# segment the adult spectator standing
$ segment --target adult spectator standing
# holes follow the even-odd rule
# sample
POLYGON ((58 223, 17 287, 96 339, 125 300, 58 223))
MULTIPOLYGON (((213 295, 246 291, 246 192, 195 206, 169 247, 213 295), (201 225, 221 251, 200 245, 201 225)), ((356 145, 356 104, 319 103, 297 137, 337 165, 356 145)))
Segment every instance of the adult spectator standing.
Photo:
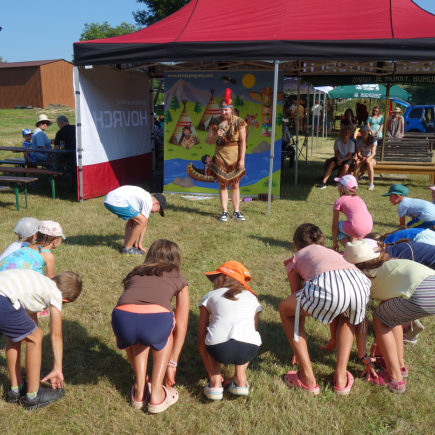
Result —
POLYGON ((366 105, 358 102, 357 104, 356 102, 356 109, 357 125, 358 127, 367 123, 368 116, 368 112, 367 107, 366 105))
POLYGON ((333 105, 330 100, 327 100, 326 111, 326 121, 327 137, 330 137, 331 135, 331 128, 333 117, 333 105))
POLYGON ((125 255, 143 255, 147 250, 143 248, 142 244, 147 228, 148 219, 151 213, 158 213, 164 218, 164 211, 166 207, 166 199, 164 195, 157 193, 152 196, 146 191, 139 187, 126 185, 118 188, 108 193, 105 198, 104 203, 105 208, 123 220, 127 221, 125 228, 124 245, 121 252, 125 255))
POLYGON ((54 146, 55 149, 60 149, 61 142, 65 142, 65 150, 70 150, 75 152, 68 153, 64 156, 64 160, 68 165, 77 167, 76 154, 76 125, 70 125, 68 118, 64 115, 59 115, 56 120, 59 130, 55 135, 54 146))
MULTIPOLYGON (((32 141, 34 149, 52 149, 51 143, 54 142, 49 139, 46 134, 45 131, 48 127, 52 125, 52 121, 48 119, 48 117, 44 114, 40 114, 35 124, 36 128, 33 133, 32 141)), ((46 161, 50 159, 50 155, 46 153, 34 152, 35 161, 46 161)))
POLYGON ((404 137, 404 117, 400 116, 401 110, 400 108, 396 107, 392 113, 392 116, 388 119, 386 131, 386 138, 398 138, 400 139, 404 137))
POLYGON ((294 118, 295 127, 296 129, 296 121, 298 117, 299 119, 299 133, 302 133, 303 129, 303 119, 305 111, 304 107, 299 103, 300 104, 295 105, 293 109, 292 110, 293 120, 294 118))
POLYGON ((317 134, 319 131, 320 124, 320 120, 322 113, 322 108, 320 104, 318 98, 317 100, 316 98, 314 107, 311 109, 311 113, 315 114, 314 115, 314 124, 313 126, 315 130, 313 131, 317 134))
POLYGON ((369 117, 367 123, 370 129, 370 133, 376 138, 382 138, 383 136, 383 128, 384 118, 380 113, 380 111, 379 106, 374 106, 372 112, 372 116, 369 117))

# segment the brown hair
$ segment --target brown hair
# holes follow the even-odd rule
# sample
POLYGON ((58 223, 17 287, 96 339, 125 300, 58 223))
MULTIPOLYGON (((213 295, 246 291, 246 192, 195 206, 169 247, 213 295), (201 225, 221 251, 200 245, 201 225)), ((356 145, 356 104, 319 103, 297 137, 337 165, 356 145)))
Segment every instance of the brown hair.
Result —
POLYGON ((340 182, 339 183, 339 190, 340 196, 345 196, 343 195, 350 196, 358 196, 357 193, 347 188, 340 182))
POLYGON ((376 232, 371 232, 366 235, 365 238, 372 239, 378 241, 380 241, 383 237, 380 233, 376 232))
POLYGON ((378 258, 355 264, 355 266, 365 274, 369 279, 373 279, 375 277, 368 273, 371 269, 372 270, 376 269, 380 267, 387 261, 389 261, 384 258, 384 252, 382 249, 378 258))
POLYGON ((224 274, 220 274, 214 281, 214 289, 223 288, 228 288, 228 290, 224 293, 224 297, 230 300, 236 301, 239 299, 234 296, 239 294, 246 289, 241 283, 237 281, 233 278, 229 276, 224 274))
POLYGON ((391 243, 384 243, 384 241, 379 240, 378 242, 378 246, 381 248, 385 249, 387 246, 391 246, 402 243, 408 243, 412 241, 412 239, 408 239, 405 238, 401 239, 400 239, 395 242, 391 243))
POLYGON ((379 106, 374 106, 372 110, 372 115, 370 116, 375 116, 374 111, 376 109, 378 109, 379 110, 378 115, 379 116, 381 115, 379 106))
POLYGON ((349 130, 352 135, 352 132, 353 128, 351 126, 347 125, 343 127, 340 132, 340 136, 345 132, 343 131, 349 130))
POLYGON ((320 228, 313 224, 309 223, 304 223, 299 226, 296 230, 293 237, 293 241, 297 249, 302 249, 312 244, 316 244, 324 246, 325 242, 325 237, 320 228))
POLYGON ((41 233, 42 232, 37 231, 35 239, 30 242, 34 245, 39 245, 41 248, 46 246, 50 244, 60 237, 61 236, 53 236, 41 233))
POLYGON ((51 278, 56 284, 58 288, 62 294, 62 298, 68 300, 68 302, 74 302, 80 295, 82 291, 82 278, 77 274, 71 271, 65 271, 51 278))
POLYGON ((164 272, 169 272, 173 270, 180 271, 181 257, 180 249, 176 243, 165 239, 157 239, 150 247, 147 253, 144 263, 134 268, 123 280, 124 287, 126 287, 131 278, 136 275, 143 276, 155 276, 162 277, 164 272))

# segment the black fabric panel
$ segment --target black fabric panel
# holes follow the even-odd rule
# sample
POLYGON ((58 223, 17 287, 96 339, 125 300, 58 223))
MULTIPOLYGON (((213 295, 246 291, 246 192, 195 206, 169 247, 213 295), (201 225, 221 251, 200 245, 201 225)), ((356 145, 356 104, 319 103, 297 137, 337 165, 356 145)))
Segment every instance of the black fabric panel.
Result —
POLYGON ((183 42, 159 44, 121 44, 99 43, 74 43, 74 49, 75 65, 88 65, 145 62, 209 61, 213 60, 226 61, 255 60, 398 60, 407 60, 424 61, 435 60, 435 38, 422 38, 420 39, 408 39, 328 41, 280 41, 206 42, 183 42))

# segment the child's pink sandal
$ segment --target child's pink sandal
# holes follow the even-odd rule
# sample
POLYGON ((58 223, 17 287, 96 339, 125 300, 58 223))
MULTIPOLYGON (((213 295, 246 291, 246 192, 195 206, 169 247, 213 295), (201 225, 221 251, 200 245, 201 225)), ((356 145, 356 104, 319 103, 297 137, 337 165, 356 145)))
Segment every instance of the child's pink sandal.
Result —
POLYGON ((393 393, 401 394, 405 393, 406 389, 405 381, 396 381, 392 379, 388 372, 384 371, 384 372, 377 373, 378 377, 377 379, 370 375, 367 376, 367 381, 376 385, 384 386, 389 388, 393 393))
POLYGON ((284 380, 287 385, 294 388, 298 388, 311 394, 315 396, 319 394, 321 392, 317 384, 315 387, 309 387, 304 384, 303 383, 300 379, 299 376, 300 371, 289 371, 285 376, 284 380))
MULTIPOLYGON (((386 365, 385 361, 383 357, 376 357, 376 359, 375 364, 382 368, 386 371, 386 365)), ((406 367, 400 368, 402 376, 404 379, 407 379, 409 374, 408 375, 408 371, 406 367)))
POLYGON ((334 388, 334 393, 338 395, 347 395, 349 394, 354 382, 354 378, 352 374, 350 372, 346 371, 347 381, 347 383, 345 387, 337 387, 336 384, 336 379, 334 374, 334 385, 333 390, 334 388))

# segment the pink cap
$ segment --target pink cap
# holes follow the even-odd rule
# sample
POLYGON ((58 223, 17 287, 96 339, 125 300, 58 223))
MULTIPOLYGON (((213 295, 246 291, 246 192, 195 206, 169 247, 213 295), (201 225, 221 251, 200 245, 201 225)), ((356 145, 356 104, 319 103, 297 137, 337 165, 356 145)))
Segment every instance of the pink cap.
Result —
POLYGON ((435 185, 433 186, 427 187, 427 189, 434 190, 435 190, 435 185))
POLYGON ((61 237, 65 240, 65 236, 63 235, 63 231, 59 223, 52 221, 42 221, 38 228, 38 232, 51 236, 57 237, 61 237))
POLYGON ((354 192, 356 188, 358 185, 357 181, 355 177, 351 175, 346 175, 340 178, 335 178, 333 179, 337 182, 339 182, 345 187, 353 192, 354 192))

